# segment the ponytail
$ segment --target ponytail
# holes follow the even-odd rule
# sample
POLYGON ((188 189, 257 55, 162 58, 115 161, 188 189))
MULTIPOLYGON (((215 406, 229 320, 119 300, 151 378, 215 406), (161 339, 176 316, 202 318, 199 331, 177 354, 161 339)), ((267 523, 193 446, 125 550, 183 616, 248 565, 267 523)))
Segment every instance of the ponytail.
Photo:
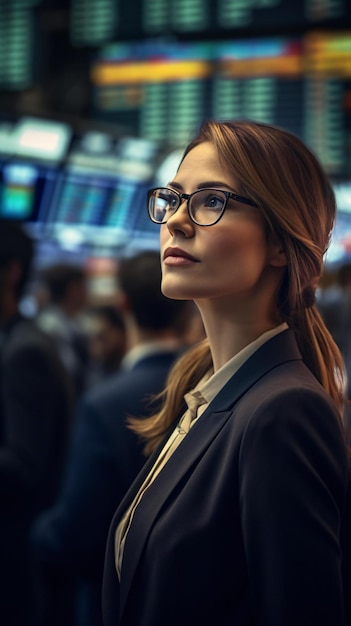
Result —
POLYGON ((345 404, 345 372, 344 363, 340 351, 325 324, 316 306, 317 305, 313 305, 307 308, 300 309, 293 314, 288 321, 289 326, 295 331, 296 338, 304 361, 308 367, 335 402, 341 415, 345 404))

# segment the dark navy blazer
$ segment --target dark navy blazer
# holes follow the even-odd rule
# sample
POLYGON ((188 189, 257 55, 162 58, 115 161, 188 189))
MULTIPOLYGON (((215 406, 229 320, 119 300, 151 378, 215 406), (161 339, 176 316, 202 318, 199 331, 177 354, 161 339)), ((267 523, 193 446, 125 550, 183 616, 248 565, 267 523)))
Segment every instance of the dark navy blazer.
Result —
POLYGON ((206 623, 222 626, 343 626, 343 596, 341 574, 340 526, 347 485, 347 456, 343 435, 333 403, 303 362, 292 331, 287 330, 273 338, 256 351, 229 381, 208 407, 149 488, 137 508, 126 540, 120 585, 116 574, 114 558, 114 541, 116 526, 152 466, 156 455, 150 458, 117 510, 110 529, 105 564, 103 595, 104 626, 190 626, 206 623))

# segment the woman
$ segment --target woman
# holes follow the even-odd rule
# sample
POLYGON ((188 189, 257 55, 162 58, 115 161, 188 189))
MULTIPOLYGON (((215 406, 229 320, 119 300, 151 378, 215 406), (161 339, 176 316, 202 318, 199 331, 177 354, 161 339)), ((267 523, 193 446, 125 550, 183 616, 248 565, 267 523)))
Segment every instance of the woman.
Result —
POLYGON ((166 188, 149 191, 149 217, 161 226, 162 291, 167 297, 194 300, 201 314, 207 338, 182 357, 171 374, 160 413, 144 421, 132 420, 132 428, 146 440, 146 453, 154 452, 121 504, 112 523, 107 550, 103 599, 105 626, 195 626, 206 623, 222 626, 341 626, 344 622, 340 528, 347 485, 347 456, 341 419, 343 403, 343 368, 340 354, 315 307, 314 296, 335 216, 335 202, 332 188, 315 157, 296 137, 280 129, 246 121, 229 123, 205 122, 196 139, 188 147, 173 181, 166 188))

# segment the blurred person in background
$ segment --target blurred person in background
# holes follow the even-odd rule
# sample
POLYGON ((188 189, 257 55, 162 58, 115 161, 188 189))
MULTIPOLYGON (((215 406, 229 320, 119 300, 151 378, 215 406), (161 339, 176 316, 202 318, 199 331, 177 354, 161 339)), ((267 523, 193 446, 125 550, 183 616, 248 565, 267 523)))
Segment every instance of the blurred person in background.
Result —
POLYGON ((118 371, 122 359, 126 348, 126 334, 123 316, 116 306, 108 304, 98 305, 87 311, 87 328, 89 359, 89 369, 87 377, 87 387, 90 388, 108 377, 118 371))
MULTIPOLYGON (((146 460, 137 438, 126 426, 127 416, 146 416, 156 407, 150 405, 150 397, 162 391, 169 369, 182 349, 181 338, 186 332, 188 303, 165 298, 160 291, 161 273, 159 253, 147 251, 130 258, 121 259, 119 263, 117 305, 123 316, 126 332, 126 351, 118 372, 83 396, 74 424, 73 443, 61 494, 52 510, 43 514, 33 528, 32 540, 37 559, 41 566, 44 579, 48 582, 71 579, 73 583, 79 581, 75 626, 101 626, 101 597, 102 575, 107 533, 114 511, 136 475, 146 460)), ((50 604, 50 590, 48 587, 48 606, 39 625, 55 624, 55 609, 50 604)))
POLYGON ((47 302, 38 315, 37 320, 39 325, 55 342, 63 363, 74 384, 77 401, 85 388, 86 383, 88 356, 87 338, 84 326, 81 319, 81 315, 85 311, 88 301, 86 274, 84 268, 72 263, 59 262, 50 265, 43 270, 41 276, 44 287, 47 291, 47 302))
POLYGON ((61 481, 69 434, 72 405, 72 391, 66 374, 49 338, 38 329, 33 320, 25 319, 20 312, 20 302, 31 273, 35 250, 33 241, 19 224, 0 220, 0 502, 0 621, 5 626, 31 626, 34 606, 35 590, 32 566, 29 554, 29 531, 31 523, 42 510, 51 506, 56 499, 61 481))

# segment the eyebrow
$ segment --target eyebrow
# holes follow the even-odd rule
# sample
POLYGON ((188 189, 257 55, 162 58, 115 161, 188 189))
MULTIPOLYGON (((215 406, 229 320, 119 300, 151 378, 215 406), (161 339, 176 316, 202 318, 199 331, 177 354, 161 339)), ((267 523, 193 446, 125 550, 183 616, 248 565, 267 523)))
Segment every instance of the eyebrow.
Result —
MULTIPOLYGON (((197 188, 197 189, 210 188, 224 187, 231 190, 232 188, 233 187, 222 181, 205 181, 203 182, 198 183, 197 188)), ((184 188, 179 183, 175 182, 169 182, 168 185, 178 190, 182 190, 184 188)))

